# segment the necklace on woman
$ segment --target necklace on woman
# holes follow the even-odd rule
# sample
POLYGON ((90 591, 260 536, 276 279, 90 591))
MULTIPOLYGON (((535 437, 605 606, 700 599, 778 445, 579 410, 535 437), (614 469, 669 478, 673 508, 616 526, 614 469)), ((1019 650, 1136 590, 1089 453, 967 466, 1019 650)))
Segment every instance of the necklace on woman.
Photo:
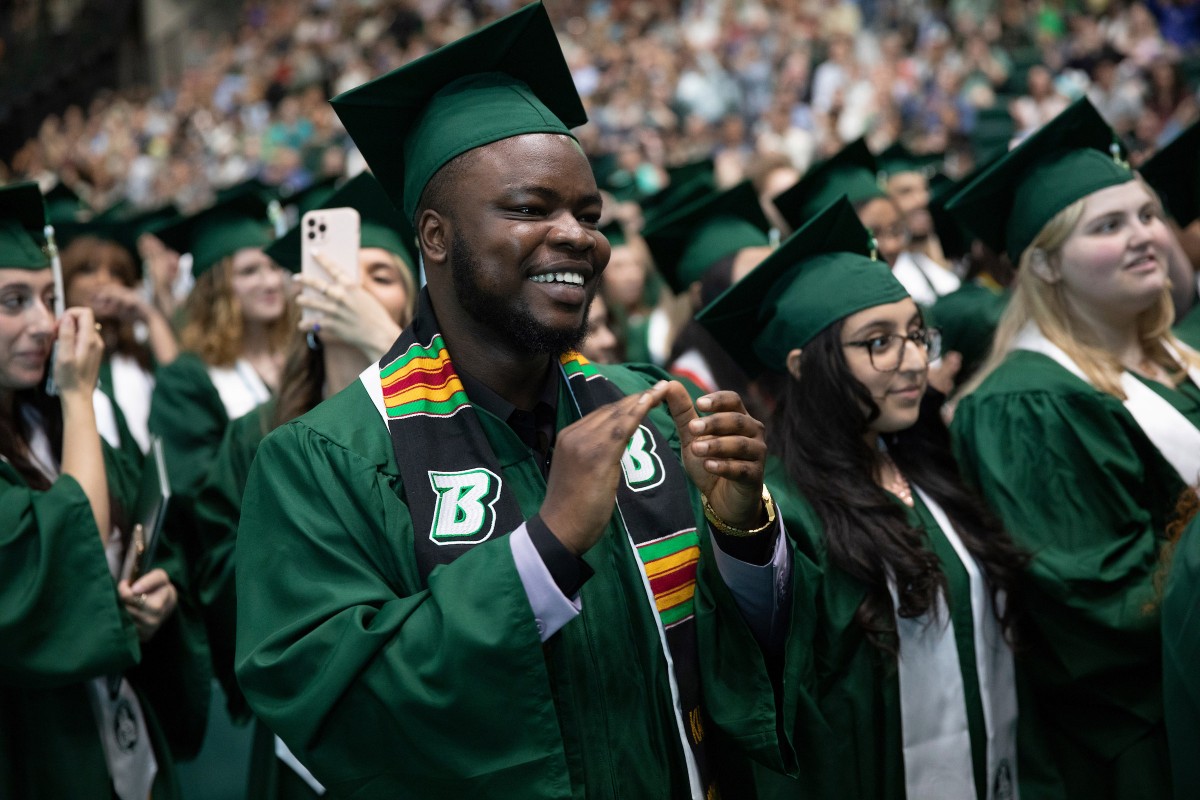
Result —
POLYGON ((911 486, 888 453, 881 452, 889 475, 884 474, 882 483, 884 489, 895 496, 908 507, 914 507, 914 501, 911 486))

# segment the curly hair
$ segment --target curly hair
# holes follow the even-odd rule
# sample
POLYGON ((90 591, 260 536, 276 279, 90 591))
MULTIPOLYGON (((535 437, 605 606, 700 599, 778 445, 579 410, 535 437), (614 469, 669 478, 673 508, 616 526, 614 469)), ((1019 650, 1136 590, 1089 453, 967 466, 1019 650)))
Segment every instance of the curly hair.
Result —
MULTIPOLYGON (((229 366, 235 363, 243 351, 245 329, 241 306, 232 289, 232 257, 226 257, 198 278, 185 304, 185 322, 180 334, 181 348, 195 353, 207 364, 213 366, 229 366)), ((289 293, 285 312, 269 326, 270 349, 277 351, 287 347, 298 320, 298 310, 289 293)))

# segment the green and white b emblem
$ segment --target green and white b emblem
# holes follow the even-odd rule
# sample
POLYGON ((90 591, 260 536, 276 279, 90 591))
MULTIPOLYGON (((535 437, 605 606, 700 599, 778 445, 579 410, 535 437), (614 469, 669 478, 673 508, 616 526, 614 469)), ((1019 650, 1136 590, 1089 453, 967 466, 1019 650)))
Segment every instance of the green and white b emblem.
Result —
POLYGON ((493 506, 499 497, 502 479, 484 467, 454 472, 428 471, 430 483, 437 497, 429 538, 437 545, 473 544, 487 540, 494 532, 496 516, 493 506))
POLYGON ((632 435, 621 461, 622 470, 627 484, 632 491, 639 492, 654 488, 661 484, 665 478, 665 473, 661 459, 657 453, 655 440, 648 428, 642 424, 632 435))

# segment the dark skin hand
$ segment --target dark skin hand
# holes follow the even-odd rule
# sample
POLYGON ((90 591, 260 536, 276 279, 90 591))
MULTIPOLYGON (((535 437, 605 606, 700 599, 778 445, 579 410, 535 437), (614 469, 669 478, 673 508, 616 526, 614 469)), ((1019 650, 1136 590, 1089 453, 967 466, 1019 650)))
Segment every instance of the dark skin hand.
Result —
POLYGON ((747 529, 761 525, 764 515, 761 498, 766 456, 764 426, 747 414, 740 398, 735 392, 719 392, 700 398, 696 405, 710 416, 700 417, 681 383, 663 381, 643 393, 629 396, 592 412, 559 433, 548 480, 547 496, 539 513, 548 527, 573 554, 580 557, 599 541, 612 514, 621 473, 620 462, 630 438, 652 408, 665 400, 674 420, 681 440, 683 463, 690 478, 708 498, 714 512, 731 526, 747 529))

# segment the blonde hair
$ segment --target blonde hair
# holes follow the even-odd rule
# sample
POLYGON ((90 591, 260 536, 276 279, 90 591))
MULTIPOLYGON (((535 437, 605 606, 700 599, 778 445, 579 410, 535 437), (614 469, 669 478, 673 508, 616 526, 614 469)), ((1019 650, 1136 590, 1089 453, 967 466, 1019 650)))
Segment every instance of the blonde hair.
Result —
MULTIPOLYGON (((232 288, 232 256, 227 256, 197 278, 184 307, 185 322, 180 333, 180 342, 183 349, 196 353, 207 365, 222 367, 233 365, 243 353, 245 329, 242 310, 232 288)), ((284 313, 268 327, 269 347, 275 352, 287 346, 298 321, 299 313, 291 294, 285 288, 286 304, 284 313)))
MULTIPOLYGON (((1065 352, 1096 388, 1123 401, 1127 398, 1120 385, 1123 366, 1115 355, 1103 347, 1089 325, 1072 312, 1061 281, 1052 283, 1040 278, 1031 267, 1035 259, 1043 257, 1052 263, 1061 258, 1062 247, 1083 217, 1086 205, 1086 197, 1064 208, 1048 222, 1021 255, 1010 302, 997 327, 990 354, 978 372, 960 391, 959 399, 972 393, 1007 358, 1022 330, 1031 323, 1035 323, 1046 338, 1065 352)), ((1167 372, 1175 384, 1184 378, 1188 366, 1200 366, 1200 359, 1177 340, 1170 331, 1174 321, 1174 307, 1168 283, 1155 303, 1137 316, 1137 330, 1140 343, 1149 360, 1167 372), (1185 363, 1177 363, 1167 350, 1166 344, 1172 345, 1185 363)), ((1138 177, 1138 181, 1157 202, 1157 195, 1138 177)))

